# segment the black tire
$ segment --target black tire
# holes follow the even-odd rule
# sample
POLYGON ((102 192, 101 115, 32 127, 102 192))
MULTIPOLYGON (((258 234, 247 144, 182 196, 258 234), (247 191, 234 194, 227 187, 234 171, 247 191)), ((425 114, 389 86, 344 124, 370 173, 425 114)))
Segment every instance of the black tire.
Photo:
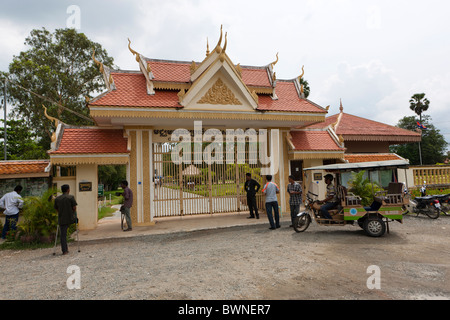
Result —
POLYGON ((437 219, 439 217, 440 213, 441 210, 439 208, 433 207, 434 210, 426 211, 425 213, 429 218, 433 219, 437 219))
POLYGON ((364 230, 369 236, 374 237, 380 237, 384 235, 386 231, 386 227, 385 223, 381 218, 377 217, 375 218, 367 218, 364 222, 364 230))
POLYGON ((295 217, 293 225, 294 229, 297 233, 304 232, 309 226, 311 222, 311 218, 308 213, 304 215, 295 217))

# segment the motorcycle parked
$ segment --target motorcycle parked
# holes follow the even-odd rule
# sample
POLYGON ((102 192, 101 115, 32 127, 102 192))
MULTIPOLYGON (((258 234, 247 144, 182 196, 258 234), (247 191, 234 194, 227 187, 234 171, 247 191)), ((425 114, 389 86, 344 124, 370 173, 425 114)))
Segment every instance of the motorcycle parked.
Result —
POLYGON ((439 200, 441 207, 441 212, 443 212, 446 216, 450 216, 450 194, 447 194, 443 195, 436 195, 435 197, 439 200))
POLYGON ((404 210, 403 214, 412 213, 416 213, 417 215, 422 214, 426 215, 432 219, 437 219, 439 216, 441 211, 447 214, 446 212, 442 211, 440 203, 436 196, 429 196, 417 197, 412 200, 411 194, 407 191, 405 198, 409 199, 409 203, 402 206, 403 210, 404 210))

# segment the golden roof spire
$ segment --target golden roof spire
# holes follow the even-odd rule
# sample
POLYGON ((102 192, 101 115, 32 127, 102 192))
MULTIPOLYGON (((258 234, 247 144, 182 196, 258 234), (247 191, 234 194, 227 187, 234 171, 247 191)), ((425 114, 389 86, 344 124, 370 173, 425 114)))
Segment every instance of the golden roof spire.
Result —
POLYGON ((136 56, 136 61, 138 62, 140 61, 140 57, 139 53, 132 49, 131 46, 131 42, 129 38, 128 39, 129 42, 128 47, 129 49, 132 54, 136 56))
POLYGON ((340 112, 343 113, 343 110, 342 99, 340 99, 340 112))
POLYGON ((206 56, 209 56, 210 52, 209 45, 209 41, 207 36, 207 45, 206 56))
POLYGON ((220 46, 222 41, 223 35, 223 25, 221 25, 220 33, 220 37, 217 45, 215 49, 217 53, 220 53, 221 52, 221 48, 220 46))
POLYGON ((104 69, 103 65, 100 61, 96 60, 95 55, 95 48, 93 49, 93 53, 92 57, 95 63, 100 66, 100 72, 103 73, 104 69))
POLYGON ((272 70, 277 63, 278 63, 279 59, 278 55, 280 54, 278 52, 276 55, 276 60, 275 61, 271 63, 272 68, 272 70))

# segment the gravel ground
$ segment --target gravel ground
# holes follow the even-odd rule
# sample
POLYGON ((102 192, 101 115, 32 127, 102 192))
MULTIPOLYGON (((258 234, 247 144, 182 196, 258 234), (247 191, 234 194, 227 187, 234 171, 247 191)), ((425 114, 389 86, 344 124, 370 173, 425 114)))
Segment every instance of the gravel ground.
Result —
POLYGON ((434 220, 424 217, 408 217, 402 223, 390 223, 390 233, 380 238, 370 238, 357 226, 335 227, 322 227, 313 223, 305 233, 297 234, 285 222, 279 230, 269 230, 268 225, 260 225, 158 235, 90 242, 81 242, 81 253, 77 252, 75 243, 70 244, 68 256, 52 255, 53 249, 18 251, 5 250, 0 252, 1 270, 3 275, 0 279, 0 299, 90 299, 161 299, 165 300, 182 299, 274 299, 278 300, 291 299, 450 299, 450 217, 444 217, 434 220), (67 270, 73 264, 80 268, 81 289, 68 290, 66 282, 70 276, 67 270), (366 282, 373 273, 367 273, 367 268, 372 265, 379 266, 381 289, 369 289, 366 282))

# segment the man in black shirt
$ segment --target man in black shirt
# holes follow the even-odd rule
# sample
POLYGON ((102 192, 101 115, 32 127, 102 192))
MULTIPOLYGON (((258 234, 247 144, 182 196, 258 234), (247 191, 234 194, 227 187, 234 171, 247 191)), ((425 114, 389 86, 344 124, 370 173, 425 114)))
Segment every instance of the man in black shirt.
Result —
POLYGON ((58 213, 58 223, 60 227, 61 235, 61 247, 64 256, 68 253, 67 238, 67 231, 70 225, 77 222, 76 209, 77 203, 74 196, 70 195, 70 189, 69 185, 64 185, 60 188, 63 194, 59 196, 55 199, 54 207, 58 213))
POLYGON ((251 178, 251 174, 250 173, 246 173, 246 181, 244 187, 244 188, 247 193, 247 203, 249 208, 250 216, 247 218, 255 218, 259 219, 258 208, 257 210, 256 199, 256 194, 259 190, 260 188, 260 184, 255 180, 251 178))

